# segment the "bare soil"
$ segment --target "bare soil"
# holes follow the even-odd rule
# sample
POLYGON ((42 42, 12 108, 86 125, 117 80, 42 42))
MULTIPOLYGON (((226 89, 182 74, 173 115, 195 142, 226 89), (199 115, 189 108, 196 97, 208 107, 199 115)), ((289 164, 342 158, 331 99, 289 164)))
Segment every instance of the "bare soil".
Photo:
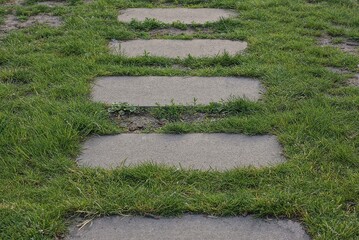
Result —
POLYGON ((355 75, 356 76, 348 80, 348 84, 351 86, 359 87, 359 73, 355 75))
POLYGON ((345 52, 353 54, 358 54, 359 52, 359 42, 354 41, 350 40, 345 40, 341 43, 333 43, 333 39, 332 37, 327 35, 323 35, 322 37, 318 38, 318 44, 321 46, 328 46, 338 48, 345 52))
MULTIPOLYGON (((358 73, 352 78, 348 79, 347 83, 348 83, 349 86, 353 86, 358 87, 359 85, 359 73, 358 73)), ((330 71, 335 72, 333 73, 344 74, 348 74, 352 73, 352 72, 345 69, 330 67, 326 68, 330 71)))
POLYGON ((146 114, 140 115, 118 115, 113 117, 113 118, 119 126, 129 132, 139 132, 143 130, 150 129, 156 129, 161 127, 167 123, 167 121, 165 120, 160 120, 154 117, 147 113, 146 114))
POLYGON ((24 0, 11 0, 7 1, 7 2, 2 5, 4 6, 11 6, 18 5, 22 5, 24 4, 24 0))
MULTIPOLYGON (((148 130, 154 130, 162 127, 171 122, 166 119, 159 119, 153 116, 150 113, 146 112, 145 113, 120 115, 114 114, 110 117, 115 121, 117 125, 124 129, 126 132, 130 132, 137 133, 148 130)), ((191 114, 182 114, 181 118, 177 121, 180 122, 193 123, 198 122, 202 122, 207 120, 211 121, 215 121, 220 118, 220 116, 210 115, 203 113, 193 113, 191 114)))
POLYGON ((62 21, 59 16, 54 16, 46 14, 38 14, 40 15, 31 16, 25 21, 20 21, 16 16, 12 15, 7 15, 7 16, 3 25, 0 25, 0 35, 1 35, 10 31, 25 28, 30 27, 37 24, 44 24, 48 25, 52 27, 58 27, 62 25, 62 21))
POLYGON ((63 6, 67 3, 64 1, 43 1, 41 2, 37 2, 37 5, 43 5, 48 7, 52 7, 63 6))
POLYGON ((343 74, 347 74, 351 73, 351 72, 345 69, 332 67, 328 67, 327 69, 332 72, 334 73, 343 74))

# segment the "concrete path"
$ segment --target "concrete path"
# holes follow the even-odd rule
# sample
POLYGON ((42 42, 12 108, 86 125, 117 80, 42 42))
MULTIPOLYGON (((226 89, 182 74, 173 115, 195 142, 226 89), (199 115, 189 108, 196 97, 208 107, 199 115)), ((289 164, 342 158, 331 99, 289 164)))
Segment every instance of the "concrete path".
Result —
MULTIPOLYGON (((283 162, 282 149, 275 136, 247 136, 240 134, 203 134, 125 134, 93 137, 85 142, 82 153, 77 160, 80 166, 111 168, 121 166, 133 166, 146 162, 150 162, 187 169, 214 170, 224 171, 239 167, 251 166, 258 167, 272 166, 283 162)), ((181 218, 162 218, 158 219, 139 217, 105 217, 97 219, 80 229, 73 225, 67 240, 83 239, 116 240, 163 240, 167 239, 182 240, 188 239, 209 240, 306 240, 310 239, 299 223, 288 220, 277 220, 267 221, 250 217, 226 217, 216 218, 197 215, 186 215, 181 218)), ((122 102, 143 106, 156 106, 156 102, 162 105, 170 104, 172 99, 179 104, 191 104, 196 97, 196 103, 207 104, 213 101, 225 100, 232 96, 237 97, 246 97, 251 100, 258 100, 262 89, 259 81, 246 78, 222 77, 166 77, 152 76, 134 77, 123 76, 119 77, 98 77, 93 87, 93 100, 107 103, 122 102)), ((112 54, 134 57, 146 55, 172 58, 201 57, 214 57, 227 53, 232 56, 243 52, 247 47, 247 43, 240 41, 199 39, 191 40, 174 40, 152 39, 151 40, 111 41, 109 47, 112 54)), ((133 19, 140 21, 155 19, 164 23, 181 22, 187 24, 196 23, 201 24, 237 16, 235 12, 218 9, 188 9, 184 8, 166 9, 150 9, 138 8, 122 10, 117 19, 122 22, 129 22, 133 19)))
POLYGON ((131 22, 132 20, 143 21, 147 19, 155 19, 160 22, 167 23, 180 22, 186 24, 196 23, 199 24, 203 24, 207 22, 215 22, 223 19, 232 17, 237 16, 236 12, 229 10, 220 9, 200 8, 195 9, 187 8, 131 8, 129 9, 121 10, 117 19, 122 22, 131 22))
POLYGON ((208 104, 211 102, 218 102, 222 100, 226 100, 233 96, 236 97, 244 97, 250 100, 258 100, 263 90, 259 81, 257 80, 246 78, 222 77, 171 77, 155 76, 133 77, 126 76, 122 77, 102 77, 97 79, 93 87, 93 100, 106 103, 123 102, 127 102, 134 105, 145 106, 156 106, 156 103, 163 105, 169 105, 173 99, 176 104, 193 105, 195 98, 197 104, 208 104))
POLYGON ((93 239, 120 240, 216 240, 310 240, 299 223, 288 220, 268 220, 256 219, 252 217, 234 217, 212 218, 196 215, 186 215, 180 218, 164 218, 158 219, 138 217, 106 217, 97 219, 80 230, 75 227, 72 228, 67 240, 88 240, 93 239))
POLYGON ((78 159, 79 164, 83 166, 110 168, 123 165, 129 166, 139 164, 148 161, 156 163, 185 168, 206 170, 210 169, 225 170, 237 167, 250 166, 260 167, 261 166, 268 166, 280 163, 285 160, 281 155, 281 147, 274 136, 247 136, 239 134, 136 134, 121 134, 119 135, 94 137, 85 142, 83 152, 78 159))
POLYGON ((144 55, 165 57, 172 58, 185 58, 190 55, 193 57, 213 57, 227 53, 230 55, 240 54, 243 50, 247 48, 247 43, 242 41, 220 40, 203 39, 187 40, 174 40, 152 39, 150 40, 134 40, 121 42, 115 41, 110 42, 109 46, 111 54, 120 55, 124 55, 128 57, 144 56, 144 55))

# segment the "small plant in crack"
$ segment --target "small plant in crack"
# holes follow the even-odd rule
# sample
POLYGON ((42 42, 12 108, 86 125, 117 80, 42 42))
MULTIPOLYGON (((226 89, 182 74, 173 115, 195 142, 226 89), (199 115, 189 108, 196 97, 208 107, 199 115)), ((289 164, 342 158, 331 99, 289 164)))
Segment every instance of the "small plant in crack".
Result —
POLYGON ((262 108, 261 107, 258 103, 252 102, 245 99, 239 98, 232 98, 227 101, 223 101, 219 103, 215 102, 210 103, 209 105, 204 107, 205 112, 212 114, 222 114, 231 115, 250 114, 258 111, 262 108))
POLYGON ((179 21, 174 22, 172 23, 172 27, 183 30, 187 30, 188 29, 188 25, 185 24, 179 21))
POLYGON ((138 113, 139 111, 139 107, 132 105, 131 105, 126 102, 122 102, 124 103, 114 103, 108 108, 108 112, 113 114, 117 114, 121 116, 128 114, 138 113))
POLYGON ((153 19, 145 18, 147 19, 143 22, 137 21, 138 20, 133 20, 129 23, 129 27, 134 30, 141 31, 148 31, 159 28, 163 28, 166 27, 166 24, 164 24, 156 20, 157 19, 153 19))
POLYGON ((166 119, 172 122, 180 120, 182 115, 186 112, 188 111, 188 107, 180 105, 176 105, 173 101, 171 104, 171 105, 166 106, 162 106, 162 107, 159 105, 151 110, 152 115, 159 119, 166 119))

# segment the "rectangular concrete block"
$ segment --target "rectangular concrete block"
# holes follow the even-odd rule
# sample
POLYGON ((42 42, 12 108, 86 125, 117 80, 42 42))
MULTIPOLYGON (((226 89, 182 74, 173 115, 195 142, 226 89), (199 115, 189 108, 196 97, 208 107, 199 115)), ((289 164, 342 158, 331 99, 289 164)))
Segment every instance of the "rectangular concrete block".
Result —
POLYGON ((127 102, 133 105, 145 106, 169 105, 172 101, 177 104, 188 105, 193 105, 195 98, 197 104, 208 104, 211 102, 218 102, 222 100, 227 100, 231 97, 243 97, 252 100, 259 100, 260 94, 263 90, 259 81, 254 79, 246 78, 224 77, 176 77, 154 76, 132 77, 124 76, 122 77, 103 77, 97 78, 93 87, 93 100, 106 103, 123 102, 127 102))
POLYGON ((66 240, 86 240, 90 239, 103 240, 170 240, 265 240, 308 240, 310 239, 299 223, 289 220, 269 220, 257 219, 250 216, 244 217, 225 217, 221 218, 209 217, 198 215, 186 215, 180 218, 162 218, 158 219, 139 217, 105 217, 96 219, 92 222, 81 229, 74 226, 70 229, 70 233, 66 240))
POLYGON ((207 22, 215 22, 223 19, 232 17, 237 16, 237 13, 231 10, 220 9, 202 8, 195 8, 197 9, 189 8, 132 8, 126 9, 120 11, 118 18, 119 22, 131 22, 132 20, 143 21, 147 19, 154 19, 161 22, 169 24, 175 22, 180 22, 186 24, 193 24, 191 23, 203 24, 207 22))
POLYGON ((233 56, 242 52, 247 48, 247 43, 242 41, 207 39, 181 40, 150 39, 152 40, 146 40, 116 41, 111 41, 109 44, 110 53, 117 55, 123 55, 129 57, 134 57, 147 55, 150 56, 155 56, 173 58, 185 58, 189 56, 196 57, 214 57, 226 53, 233 56))
POLYGON ((258 167, 263 166, 269 166, 283 162, 284 158, 281 154, 282 150, 280 145, 274 136, 247 136, 239 134, 131 134, 121 134, 110 136, 101 136, 93 137, 84 143, 83 151, 78 160, 79 165, 83 166, 96 167, 111 168, 119 166, 134 166, 146 162, 150 162, 189 169, 207 169, 225 170, 237 167, 250 166, 258 167))

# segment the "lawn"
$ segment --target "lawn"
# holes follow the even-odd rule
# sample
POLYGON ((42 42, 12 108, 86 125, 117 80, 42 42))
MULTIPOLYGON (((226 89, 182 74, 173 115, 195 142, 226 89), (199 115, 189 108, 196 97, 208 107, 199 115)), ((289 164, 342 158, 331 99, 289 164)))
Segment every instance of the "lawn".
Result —
POLYGON ((51 239, 64 237, 73 218, 89 219, 99 216, 116 214, 177 216, 187 212, 228 216, 254 214, 260 217, 287 218, 300 221, 313 239, 359 239, 359 87, 348 84, 348 80, 359 70, 359 54, 344 51, 331 45, 320 46, 320 38, 330 38, 333 44, 344 44, 348 41, 359 42, 359 2, 355 0, 176 0, 96 0, 84 3, 78 0, 70 0, 64 5, 52 7, 37 5, 34 0, 30 0, 21 5, 4 4, 7 0, 0 0, 0 23, 4 22, 6 14, 15 14, 22 22, 38 14, 59 16, 63 22, 60 27, 36 25, 2 34, 0 41, 0 239, 51 239), (153 109, 135 109, 169 121, 161 128, 144 130, 147 132, 179 133, 202 132, 216 132, 276 135, 283 146, 287 162, 271 168, 240 168, 224 172, 211 171, 183 170, 151 164, 108 170, 77 167, 75 160, 81 149, 81 142, 93 134, 113 134, 126 131, 115 122, 107 110, 119 109, 90 101, 91 85, 95 77, 108 75, 215 76, 243 76, 259 79, 267 89, 261 101, 254 103, 241 99, 231 99, 223 103, 189 108, 175 105, 153 109), (175 39, 214 38, 248 41, 249 47, 245 54, 232 57, 227 55, 210 58, 171 59, 147 56, 132 58, 110 55, 107 46, 110 40, 150 39, 158 32, 183 30, 184 34, 167 36, 159 35, 154 37, 175 39), (155 7, 160 6, 210 7, 235 9, 240 15, 235 18, 202 25, 164 24, 151 20, 126 24, 117 22, 118 10, 131 7, 155 7), (196 113, 214 114, 220 116, 216 121, 187 122, 181 120, 181 116, 196 113), (341 74, 330 71, 329 67, 348 70, 352 73, 341 74), (186 30, 191 29, 195 33, 187 34, 186 30))

